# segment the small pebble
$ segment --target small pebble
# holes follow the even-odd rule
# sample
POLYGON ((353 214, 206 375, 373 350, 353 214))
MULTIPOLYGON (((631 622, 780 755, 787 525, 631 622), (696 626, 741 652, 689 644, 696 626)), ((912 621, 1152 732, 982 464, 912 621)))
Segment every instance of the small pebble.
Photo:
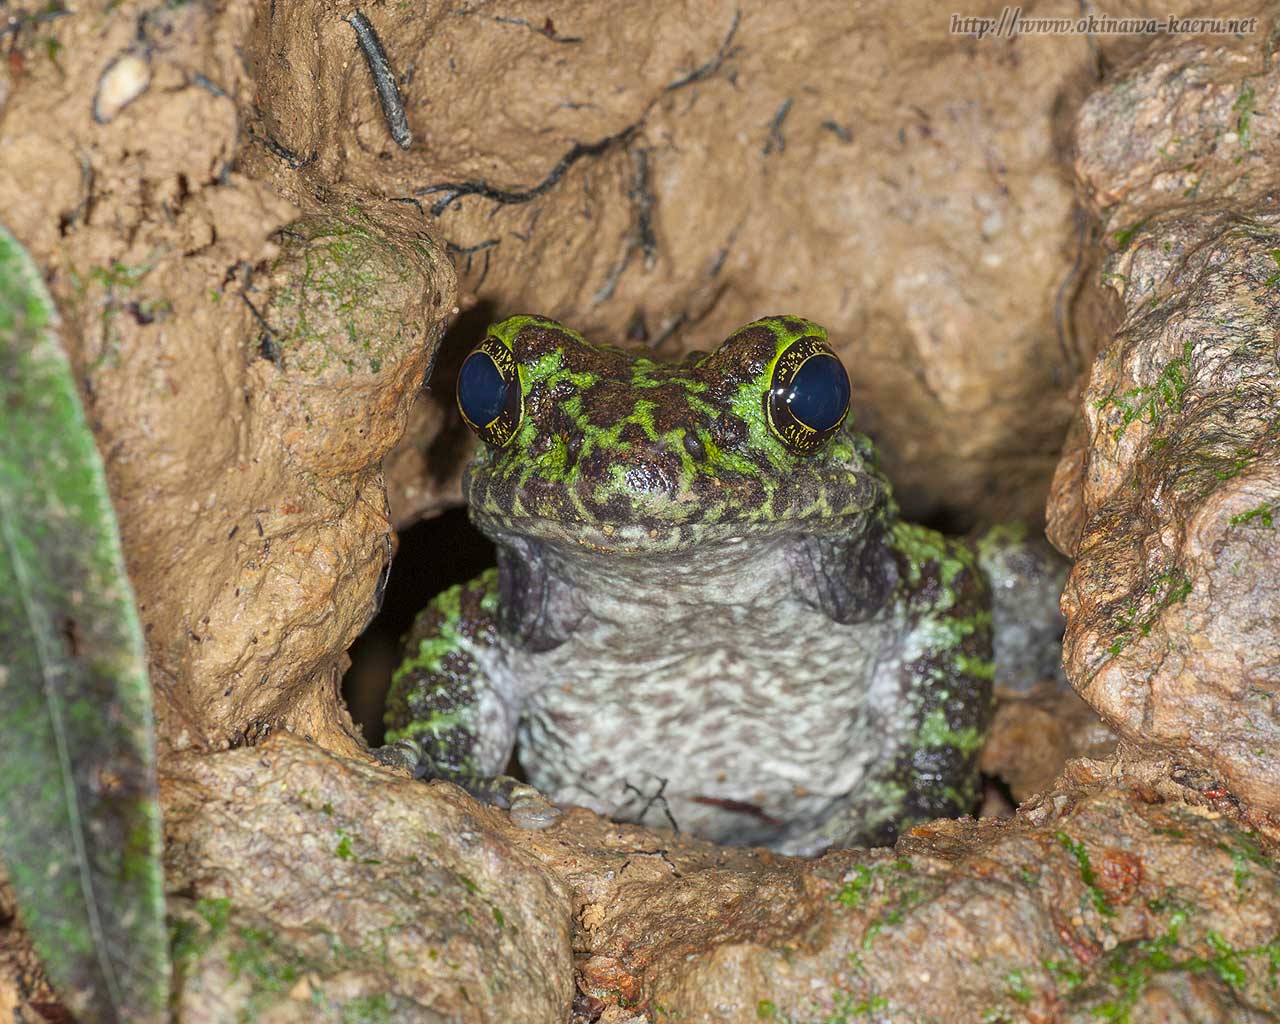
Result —
POLYGON ((113 120, 122 110, 146 91, 151 81, 151 70, 149 61, 143 54, 129 51, 114 58, 100 76, 92 107, 93 118, 100 124, 106 124, 113 120))

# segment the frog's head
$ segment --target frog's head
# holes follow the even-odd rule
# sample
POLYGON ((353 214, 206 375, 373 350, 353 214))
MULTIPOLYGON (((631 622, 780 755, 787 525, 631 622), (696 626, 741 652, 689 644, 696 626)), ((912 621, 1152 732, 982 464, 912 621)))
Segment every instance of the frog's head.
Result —
POLYGON ((796 317, 769 317, 741 327, 710 354, 692 353, 679 364, 664 364, 608 346, 595 345, 555 321, 522 314, 497 323, 463 363, 458 380, 458 404, 467 423, 483 441, 464 481, 464 493, 477 524, 491 533, 577 543, 597 550, 628 553, 683 549, 694 544, 784 532, 817 535, 857 532, 891 503, 869 442, 847 424, 849 381, 821 326, 796 317))

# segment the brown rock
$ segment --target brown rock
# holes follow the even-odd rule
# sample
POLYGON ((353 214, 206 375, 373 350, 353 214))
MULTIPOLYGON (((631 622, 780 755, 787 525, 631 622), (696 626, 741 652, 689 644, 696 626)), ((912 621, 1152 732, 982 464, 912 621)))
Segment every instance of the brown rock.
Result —
POLYGON ((1280 547, 1280 393, 1275 351, 1280 323, 1280 221, 1270 209, 1280 145, 1274 132, 1259 129, 1259 113, 1280 103, 1280 75, 1266 60, 1263 35, 1160 43, 1087 101, 1078 120, 1078 170, 1112 250, 1102 278, 1120 297, 1124 318, 1094 365, 1081 401, 1084 447, 1077 446, 1059 469, 1050 511, 1055 541, 1078 558, 1062 603, 1069 619, 1064 649, 1068 675, 1078 690, 1118 732, 1133 742, 1179 752, 1188 763, 1206 769, 1202 788, 1242 798, 1259 816, 1280 814, 1280 640, 1280 579, 1274 571, 1280 547))
POLYGON ((341 759, 281 732, 253 750, 171 757, 164 780, 167 885, 184 899, 171 900, 180 988, 179 1012, 183 1021, 263 1020, 549 1022, 567 1017, 572 993, 569 904, 564 884, 493 829, 494 812, 441 797, 439 789, 341 759))
MULTIPOLYGON (((1044 494, 1071 411, 1067 388, 1080 366, 1059 336, 1082 239, 1072 215, 1070 184, 1059 168, 1054 130, 1094 59, 1084 37, 979 40, 949 35, 947 14, 928 4, 808 2, 801 17, 785 6, 678 0, 659 19, 643 4, 551 5, 519 0, 502 6, 370 8, 368 13, 400 79, 414 144, 404 151, 391 138, 353 32, 336 11, 321 5, 283 4, 256 24, 251 47, 259 103, 245 113, 255 139, 242 165, 292 198, 341 179, 382 205, 413 211, 454 255, 469 316, 449 338, 438 378, 391 463, 391 507, 400 526, 458 499, 456 469, 471 438, 455 430, 450 371, 489 319, 525 311, 560 317, 598 340, 645 345, 670 358, 714 345, 736 327, 761 315, 792 310, 826 324, 852 375, 856 421, 876 437, 908 514, 947 514, 959 521, 1041 518, 1044 494)), ((1055 3, 1037 13, 1077 13, 1072 4, 1055 3)))
POLYGON ((1273 979, 1280 933, 1280 866, 1271 842, 1155 761, 1073 762, 1054 788, 1024 805, 1011 821, 937 821, 904 835, 895 850, 837 850, 811 862, 609 822, 577 809, 547 831, 528 832, 448 784, 425 785, 340 758, 281 732, 251 750, 171 756, 163 785, 177 1005, 183 1020, 332 1020, 561 1022, 574 1006, 574 1022, 728 1022, 857 1019, 1030 1020, 1267 1021, 1280 1011, 1273 979))
POLYGON ((35 953, 20 923, 12 891, 6 883, 0 866, 0 1019, 15 1024, 42 1024, 47 1020, 69 1019, 58 1015, 65 1014, 42 971, 35 953))
POLYGON ((1015 800, 1022 801, 1049 787, 1070 760, 1081 757, 1104 758, 1114 750, 1116 737, 1099 719, 1096 712, 1072 691, 1053 683, 1043 683, 1024 694, 998 690, 996 708, 988 738, 981 755, 981 771, 1000 779, 1008 785, 1015 800))
POLYGON ((1271 980, 1271 957, 1280 938, 1280 869, 1261 837, 1208 810, 1205 799, 1147 763, 1134 773, 1123 763, 1076 762, 1053 790, 1028 803, 1012 821, 936 822, 912 831, 891 851, 837 851, 809 863, 752 850, 734 850, 602 821, 578 811, 544 833, 509 833, 570 884, 579 926, 575 940, 578 980, 599 1019, 710 1022, 853 1020, 1092 1020, 1105 1011, 1131 1020, 1264 1021, 1280 1009, 1271 980), (1132 796, 1130 782, 1162 788, 1151 803, 1132 796))
POLYGON ((39 25, 44 43, 24 24, 12 40, 27 53, 0 120, 0 212, 48 274, 92 425, 103 453, 151 657, 161 742, 176 748, 243 742, 285 725, 353 754, 360 744, 335 692, 340 655, 374 612, 391 538, 378 463, 399 437, 453 298, 453 270, 402 208, 389 206, 370 214, 359 196, 332 189, 291 203, 234 169, 244 143, 237 101, 253 93, 238 47, 254 16, 254 4, 150 6, 125 0, 107 18, 87 7, 39 25), (94 118, 92 100, 103 74, 119 76, 121 66, 140 73, 109 83, 111 116, 94 118))

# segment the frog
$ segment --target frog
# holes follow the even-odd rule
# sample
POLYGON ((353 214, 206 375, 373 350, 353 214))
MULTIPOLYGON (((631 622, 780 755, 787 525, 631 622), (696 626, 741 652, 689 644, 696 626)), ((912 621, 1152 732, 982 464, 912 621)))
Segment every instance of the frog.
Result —
MULTIPOLYGON (((581 806, 619 821, 676 829, 713 841, 811 857, 833 847, 883 845, 918 822, 970 813, 980 795, 978 758, 991 717, 994 679, 993 589, 973 544, 903 520, 871 439, 853 427, 850 379, 823 326, 795 315, 764 316, 736 330, 710 352, 694 351, 675 363, 591 340, 552 319, 523 313, 493 324, 461 364, 456 389, 459 414, 480 441, 462 480, 469 517, 496 545, 497 566, 434 597, 411 628, 387 701, 385 757, 425 778, 456 782, 507 807, 529 827, 553 825, 563 808, 581 806), (514 752, 524 780, 506 773, 514 752)), ((1052 622, 1018 643, 1054 644, 1052 622)), ((1046 569, 1031 586, 1051 590, 1061 580, 1046 569)), ((1010 593, 1005 604, 1015 608, 1027 595, 1010 593)))

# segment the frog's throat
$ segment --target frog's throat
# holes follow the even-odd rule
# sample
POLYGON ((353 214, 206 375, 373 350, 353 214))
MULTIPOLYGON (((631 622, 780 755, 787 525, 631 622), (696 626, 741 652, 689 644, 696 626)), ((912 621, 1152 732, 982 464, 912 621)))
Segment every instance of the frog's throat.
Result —
POLYGON ((693 521, 681 523, 646 521, 614 523, 531 516, 512 516, 472 507, 470 512, 473 523, 490 538, 500 542, 517 537, 525 537, 623 557, 686 551, 702 546, 775 537, 781 535, 834 536, 867 530, 884 519, 884 506, 877 502, 868 507, 849 509, 838 515, 799 517, 782 521, 770 520, 693 521))

